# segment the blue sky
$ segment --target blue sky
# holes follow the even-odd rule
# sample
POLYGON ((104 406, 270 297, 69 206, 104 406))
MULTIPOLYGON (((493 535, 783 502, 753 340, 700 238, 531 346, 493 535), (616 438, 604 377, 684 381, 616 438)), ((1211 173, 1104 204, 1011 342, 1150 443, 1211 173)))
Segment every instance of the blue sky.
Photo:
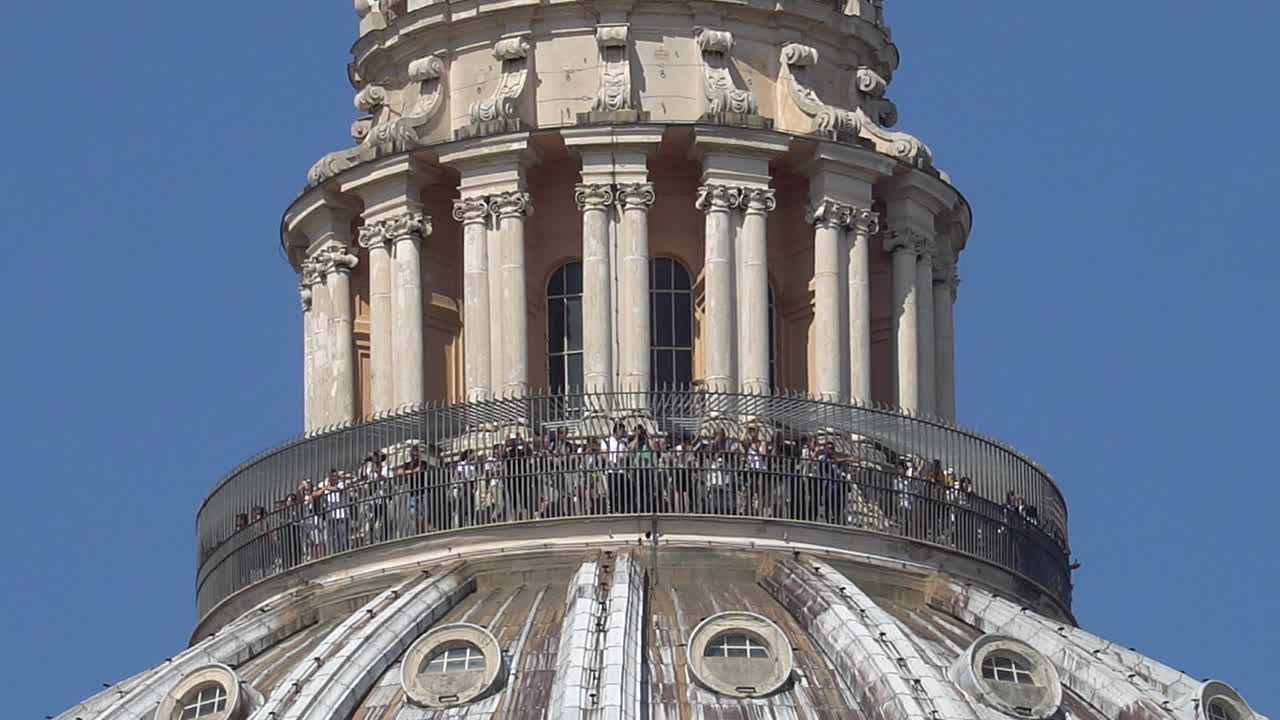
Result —
MULTIPOLYGON (((1276 134, 1279 3, 1264 0, 1076 2, 889 0, 889 13, 904 60, 890 92, 899 105, 902 128, 923 137, 975 207, 976 230, 964 257, 957 319, 960 411, 963 420, 1036 456, 1056 475, 1071 506, 1079 619, 1086 628, 1191 673, 1230 681, 1263 713, 1280 714, 1280 685, 1275 680, 1277 568, 1275 435, 1278 429, 1276 276, 1280 263, 1273 194, 1280 185, 1276 134)), ((8 348, 0 357, 7 514, 0 527, 6 718, 41 718, 182 649, 193 622, 193 517, 200 498, 217 477, 245 455, 293 434, 300 426, 300 345, 296 279, 276 249, 279 217, 319 155, 343 144, 353 115, 344 66, 356 23, 349 2, 181 3, 140 0, 126 3, 6 2, 0 8, 0 42, 9 78, 0 181, 8 348)))

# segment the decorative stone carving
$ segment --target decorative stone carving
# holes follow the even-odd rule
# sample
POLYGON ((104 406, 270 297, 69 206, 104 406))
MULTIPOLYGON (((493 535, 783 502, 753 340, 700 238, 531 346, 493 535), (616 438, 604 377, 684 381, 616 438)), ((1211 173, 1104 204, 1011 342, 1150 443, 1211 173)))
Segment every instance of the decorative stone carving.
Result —
POLYGON ((824 200, 806 209, 806 221, 813 224, 828 227, 843 228, 848 226, 854 209, 850 206, 830 200, 824 200))
POLYGON ((919 253, 919 249, 929 241, 924 234, 911 228, 899 228, 883 234, 884 248, 886 252, 893 253, 898 250, 906 250, 919 253))
POLYGON ((624 209, 638 209, 649 210, 657 199, 653 183, 631 183, 618 185, 615 190, 617 202, 624 209))
POLYGON ((358 263, 358 259, 346 246, 332 243, 320 248, 315 255, 314 261, 317 272, 322 278, 336 272, 346 273, 351 271, 358 263))
POLYGON ((322 283, 323 279, 315 260, 311 258, 303 259, 299 266, 300 281, 299 286, 299 295, 302 309, 305 313, 311 309, 313 296, 312 286, 322 283))
POLYGON ((604 210, 614 203, 615 197, 613 186, 606 184, 577 184, 575 191, 575 198, 579 211, 594 210, 604 210))
POLYGON ((628 25, 603 25, 596 28, 596 38, 600 53, 600 84, 592 110, 600 112, 615 112, 633 109, 631 83, 631 70, 628 49, 628 25))
POLYGON ((743 193, 743 188, 732 186, 711 184, 700 186, 697 191, 696 208, 704 212, 721 211, 726 212, 741 205, 743 193))
POLYGON ((699 28, 694 28, 694 34, 700 48, 703 62, 706 103, 706 114, 730 113, 755 115, 759 106, 750 91, 739 88, 733 80, 731 54, 733 43, 732 34, 728 31, 699 28))
POLYGON ((410 82, 418 84, 418 97, 413 106, 397 122, 404 127, 416 130, 426 125, 438 116, 443 104, 444 91, 445 67, 443 60, 438 55, 429 55, 409 63, 408 74, 410 82))
POLYGON ((443 106, 445 68, 441 57, 431 55, 411 62, 408 68, 409 81, 418 83, 418 100, 402 117, 396 117, 389 106, 389 93, 383 86, 369 85, 361 89, 355 97, 354 103, 357 109, 370 115, 353 122, 351 133, 356 147, 328 154, 312 167, 308 174, 308 187, 312 187, 352 167, 384 155, 407 151, 419 144, 418 130, 438 117, 443 106))
POLYGON ((879 214, 868 209, 860 208, 851 208, 849 223, 849 227, 861 235, 870 236, 879 233, 880 229, 879 214))
POLYGON ((493 195, 489 199, 489 206, 492 213, 500 218, 506 217, 527 216, 534 214, 530 193, 522 191, 511 191, 493 195))
POLYGON ((799 109, 814 119, 813 133, 837 137, 846 136, 859 137, 870 142, 877 151, 921 168, 932 167, 932 152, 923 142, 908 134, 886 130, 880 122, 896 123, 896 109, 891 102, 882 98, 887 82, 871 68, 860 67, 853 80, 853 94, 859 104, 852 111, 831 106, 822 101, 812 86, 808 70, 818 63, 818 52, 815 48, 797 43, 789 43, 781 49, 779 87, 784 88, 799 109))
POLYGON ((382 26, 396 19, 397 15, 390 7, 391 3, 390 0, 354 0, 354 6, 357 16, 362 20, 372 16, 380 17, 383 22, 382 26))
POLYGON ((503 38, 496 42, 493 49, 493 57, 501 63, 501 74, 494 92, 489 98, 473 102, 469 107, 468 112, 472 134, 485 134, 488 124, 499 123, 506 130, 519 123, 519 101, 527 82, 529 44, 524 36, 503 38))
POLYGON ((883 127, 890 128, 897 124, 898 117, 896 105, 885 97, 888 81, 871 67, 862 66, 858 68, 853 77, 851 91, 851 95, 857 99, 855 105, 862 108, 873 121, 883 127))
POLYGON ((463 224, 484 223, 490 213, 489 201, 482 197, 472 197, 454 200, 452 214, 455 221, 463 224))
POLYGON ((361 227, 358 236, 358 245, 367 249, 382 244, 388 244, 407 237, 422 241, 432 233, 433 229, 431 218, 424 213, 416 211, 406 211, 395 216, 368 223, 361 227))
POLYGON ((947 255, 942 255, 934 259, 933 268, 934 284, 939 287, 948 290, 954 295, 958 289, 960 282, 957 270, 957 263, 955 259, 947 255))
POLYGON ((743 190, 741 203, 744 210, 749 213, 758 213, 762 214, 770 212, 776 208, 776 191, 771 188, 748 188, 743 190))

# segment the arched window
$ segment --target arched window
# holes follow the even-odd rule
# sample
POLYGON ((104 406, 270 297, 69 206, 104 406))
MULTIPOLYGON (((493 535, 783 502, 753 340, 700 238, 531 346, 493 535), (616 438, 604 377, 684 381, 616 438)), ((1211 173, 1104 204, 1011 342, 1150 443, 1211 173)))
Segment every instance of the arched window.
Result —
POLYGON ((651 383, 654 388, 671 387, 686 387, 692 384, 692 285, 689 271, 681 264, 672 258, 658 257, 651 260, 651 383))
POLYGON ((548 348, 547 352, 548 386, 551 391, 559 393, 574 391, 581 388, 584 380, 583 361, 582 286, 582 266, 580 262, 569 262, 559 268, 550 278, 547 289, 547 328, 548 348))

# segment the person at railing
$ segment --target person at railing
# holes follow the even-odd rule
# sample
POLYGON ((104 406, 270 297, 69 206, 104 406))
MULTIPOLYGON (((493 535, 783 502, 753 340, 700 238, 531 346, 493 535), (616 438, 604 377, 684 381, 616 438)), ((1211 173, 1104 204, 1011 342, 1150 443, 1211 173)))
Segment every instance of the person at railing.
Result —
POLYGON ((578 492, 579 504, 584 514, 593 515, 606 514, 609 510, 609 485, 607 475, 607 457, 604 451, 604 440, 591 436, 584 445, 580 447, 575 457, 579 458, 578 492))
POLYGON ((703 469, 704 485, 706 496, 704 512, 711 514, 731 514, 735 513, 736 493, 736 456, 739 449, 737 441, 728 437, 724 429, 717 429, 710 440, 699 445, 698 464, 703 469))
POLYGON ((627 448, 631 480, 627 489, 635 500, 630 503, 632 512, 650 513, 655 511, 658 491, 653 477, 656 465, 655 451, 647 429, 639 423, 630 437, 627 448))
POLYGON ((532 481, 533 475, 531 465, 531 449, 518 433, 513 433, 508 438, 504 452, 504 476, 506 480, 506 494, 508 505, 508 516, 511 521, 532 519, 535 515, 537 506, 536 489, 532 481))
POLYGON ((626 486, 626 457, 629 443, 624 422, 616 422, 609 437, 603 441, 601 448, 605 455, 608 493, 607 502, 608 512, 616 514, 628 514, 632 511, 626 486))
MULTIPOLYGON (((445 463, 438 447, 415 440, 368 453, 349 475, 331 467, 318 486, 306 480, 268 516, 261 506, 233 516, 234 581, 243 584, 269 573, 355 547, 441 530, 487 524, 601 514, 648 513, 698 513, 788 519, 888 532, 947 545, 1023 570, 1053 576, 1054 569, 1044 570, 1045 548, 1067 550, 1055 527, 1040 529, 1037 509, 1011 490, 1002 506, 976 496, 973 481, 940 462, 894 451, 867 438, 826 431, 796 437, 782 428, 749 424, 738 438, 726 432, 726 422, 705 436, 651 432, 647 423, 637 423, 631 433, 618 421, 608 437, 571 438, 552 428, 526 442, 517 432, 485 451, 464 450, 445 463), (406 460, 394 466, 387 451, 406 460), (1034 533, 1049 535, 1050 544, 1034 533)), ((217 557, 221 543, 202 542, 201 559, 217 557)))
POLYGON ((330 468, 319 491, 323 498, 329 539, 328 547, 329 551, 336 553, 350 549, 350 509, 346 483, 336 468, 330 468))
POLYGON ((423 458, 419 448, 416 444, 410 448, 408 459, 396 469, 395 476, 401 492, 407 491, 407 497, 410 521, 418 534, 424 532, 426 525, 425 491, 426 474, 432 468, 428 460, 423 458))
POLYGON ((472 449, 464 449, 454 468, 454 479, 449 490, 449 498, 450 516, 448 520, 448 527, 453 528, 469 527, 475 523, 474 508, 480 489, 480 469, 475 461, 472 449))
POLYGON ((745 456, 744 472, 739 475, 737 512, 741 515, 765 515, 765 476, 767 448, 758 428, 755 424, 748 426, 740 444, 745 456))
POLYGON ((380 542, 392 539, 395 535, 387 510, 387 504, 393 496, 393 489, 391 479, 393 475, 386 452, 376 451, 366 456, 362 463, 358 476, 358 495, 361 500, 360 520, 363 525, 363 533, 369 542, 380 542))

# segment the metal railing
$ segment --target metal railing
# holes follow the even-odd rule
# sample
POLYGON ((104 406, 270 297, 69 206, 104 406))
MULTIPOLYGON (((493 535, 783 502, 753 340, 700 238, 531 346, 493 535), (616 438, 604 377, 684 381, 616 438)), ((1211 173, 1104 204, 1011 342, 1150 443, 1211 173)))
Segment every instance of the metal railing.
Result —
POLYGON ((824 402, 800 396, 755 396, 689 391, 668 392, 546 395, 423 408, 297 440, 250 460, 217 484, 197 516, 197 604, 201 616, 228 595, 270 575, 345 550, 435 532, 553 518, 646 514, 758 517, 858 528, 941 544, 1030 577, 1068 606, 1070 598, 1065 502, 1052 479, 1030 460, 995 441, 936 421, 883 408, 824 402))

